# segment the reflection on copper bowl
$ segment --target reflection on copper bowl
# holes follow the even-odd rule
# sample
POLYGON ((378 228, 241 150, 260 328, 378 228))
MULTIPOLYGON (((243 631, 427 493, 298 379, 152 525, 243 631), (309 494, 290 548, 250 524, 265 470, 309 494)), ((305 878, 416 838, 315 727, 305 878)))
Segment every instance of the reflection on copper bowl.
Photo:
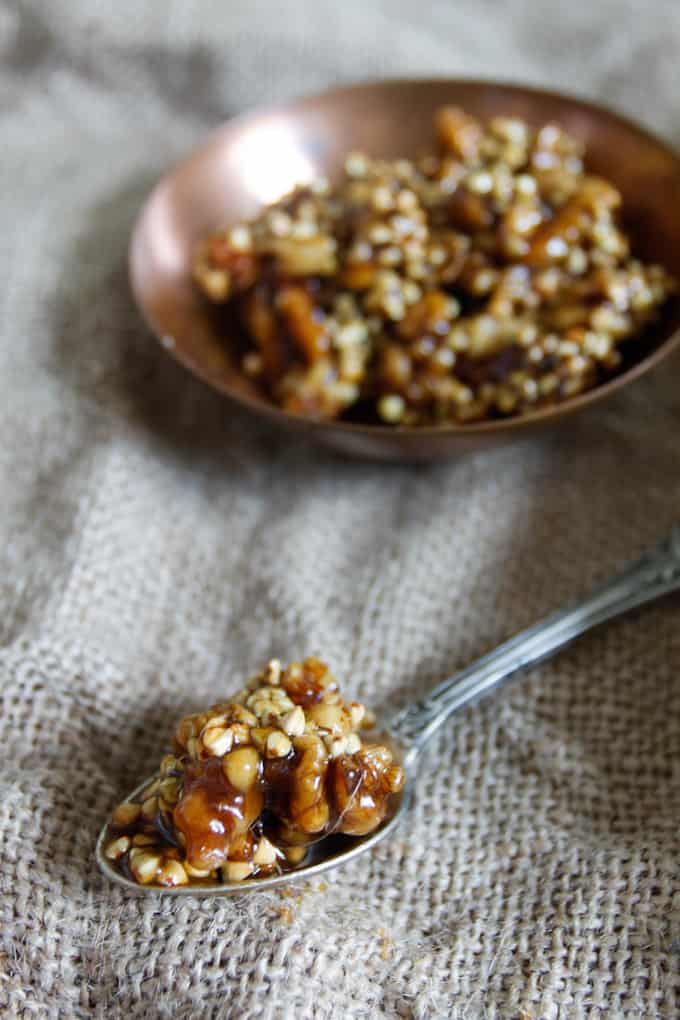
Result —
POLYGON ((553 119, 586 144, 589 169, 611 181, 622 192, 626 226, 637 256, 660 264, 680 280, 680 159, 666 144, 627 119, 588 102, 533 88, 488 82, 441 80, 396 80, 350 86, 230 120, 159 182, 140 213, 131 240, 130 269, 133 292, 147 323, 169 352, 200 378, 274 426, 293 430, 355 456, 408 461, 441 458, 516 438, 605 399, 656 365, 680 342, 680 301, 669 302, 661 318, 635 345, 637 355, 620 374, 600 386, 560 404, 522 416, 467 425, 408 428, 304 420, 274 407, 241 373, 223 321, 219 322, 196 288, 190 273, 195 243, 217 227, 253 216, 262 205, 276 200, 292 188, 321 174, 333 178, 340 170, 347 152, 356 148, 383 157, 415 156, 432 149, 432 118, 439 106, 453 103, 484 119, 500 114, 520 117, 535 126, 553 119))

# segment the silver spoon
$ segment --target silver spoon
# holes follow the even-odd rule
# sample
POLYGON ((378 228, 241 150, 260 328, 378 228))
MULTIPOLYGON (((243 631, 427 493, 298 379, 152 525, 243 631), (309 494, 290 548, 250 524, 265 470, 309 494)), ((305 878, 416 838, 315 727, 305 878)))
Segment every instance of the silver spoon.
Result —
MULTIPOLYGON (((551 615, 507 641, 460 672, 436 686, 427 696, 397 713, 387 724, 386 736, 405 768, 406 782, 390 817, 374 832, 363 838, 343 837, 340 849, 329 841, 330 850, 303 867, 268 877, 240 882, 169 887, 141 886, 118 872, 103 853, 108 827, 102 829, 96 844, 96 860, 103 873, 111 880, 133 891, 176 896, 191 895, 228 895, 266 889, 298 879, 306 879, 352 860, 389 836, 402 818, 411 799, 419 758, 430 738, 456 710, 490 692, 517 671, 551 655, 570 641, 594 627, 627 611, 680 588, 680 525, 666 539, 639 560, 574 604, 551 615)), ((132 800, 154 781, 155 776, 148 779, 129 795, 132 800)), ((326 841, 321 839, 316 852, 323 851, 326 841)))

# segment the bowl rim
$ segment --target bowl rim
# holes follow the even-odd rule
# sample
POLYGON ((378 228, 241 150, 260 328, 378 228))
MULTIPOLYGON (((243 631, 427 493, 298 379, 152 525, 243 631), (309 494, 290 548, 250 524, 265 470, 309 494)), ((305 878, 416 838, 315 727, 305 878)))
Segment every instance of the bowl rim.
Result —
POLYGON ((228 118, 212 129, 204 139, 171 164, 148 193, 136 216, 128 246, 128 278, 135 302, 143 320, 162 347, 194 375, 212 388, 258 416, 269 418, 285 426, 317 433, 341 431, 347 435, 406 439, 456 437, 491 437, 512 432, 529 431, 556 421, 608 398, 653 369, 680 345, 680 327, 676 328, 659 346, 619 374, 589 390, 554 405, 512 417, 461 424, 448 423, 418 426, 405 426, 310 418, 285 411, 265 398, 251 397, 210 376, 198 362, 178 351, 154 322, 136 282, 135 255, 147 212, 173 177, 184 170, 213 148, 220 137, 231 132, 234 128, 284 113, 301 112, 331 98, 368 91, 398 87, 458 86, 503 89, 512 92, 539 96, 559 102, 564 101, 598 116, 604 115, 630 132, 659 147, 677 163, 680 180, 680 151, 664 137, 648 129, 631 117, 607 105, 572 92, 552 89, 525 82, 490 78, 440 75, 420 76, 415 75, 368 78, 327 87, 317 92, 295 96, 286 102, 257 106, 228 118))

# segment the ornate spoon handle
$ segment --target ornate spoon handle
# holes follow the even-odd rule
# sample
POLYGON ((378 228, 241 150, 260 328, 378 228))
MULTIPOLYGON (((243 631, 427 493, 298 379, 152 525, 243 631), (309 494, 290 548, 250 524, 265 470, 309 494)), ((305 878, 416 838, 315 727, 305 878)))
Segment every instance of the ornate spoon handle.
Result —
POLYGON ((676 526, 668 537, 639 560, 574 604, 549 616, 505 642, 458 673, 440 683, 424 698, 396 714, 389 723, 389 729, 406 749, 407 762, 412 763, 432 735, 456 709, 490 692, 516 671, 552 654, 568 642, 607 620, 670 592, 680 587, 680 526, 676 526))

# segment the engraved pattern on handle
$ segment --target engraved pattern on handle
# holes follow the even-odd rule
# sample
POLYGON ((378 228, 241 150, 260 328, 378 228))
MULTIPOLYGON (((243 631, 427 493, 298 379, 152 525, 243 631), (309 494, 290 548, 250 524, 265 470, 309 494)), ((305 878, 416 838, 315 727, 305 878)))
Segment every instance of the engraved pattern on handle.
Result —
POLYGON ((452 677, 442 682, 421 700, 406 707, 390 720, 388 728, 405 749, 407 763, 414 761, 430 737, 455 710, 491 691, 519 669, 530 665, 552 654, 576 637, 605 621, 672 591, 680 587, 680 526, 676 526, 665 539, 622 572, 595 589, 578 602, 549 616, 537 624, 521 632, 452 677))

